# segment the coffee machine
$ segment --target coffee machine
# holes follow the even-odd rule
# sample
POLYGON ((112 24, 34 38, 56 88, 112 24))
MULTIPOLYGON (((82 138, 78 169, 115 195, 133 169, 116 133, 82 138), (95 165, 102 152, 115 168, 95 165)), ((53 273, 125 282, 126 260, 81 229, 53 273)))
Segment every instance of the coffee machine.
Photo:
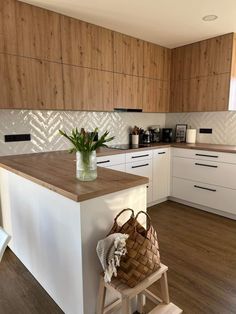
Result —
POLYGON ((156 143, 161 141, 161 129, 159 125, 153 125, 149 127, 150 135, 150 142, 152 143, 156 143))
POLYGON ((162 131, 162 141, 166 143, 171 143, 173 140, 173 129, 171 128, 163 128, 162 131))

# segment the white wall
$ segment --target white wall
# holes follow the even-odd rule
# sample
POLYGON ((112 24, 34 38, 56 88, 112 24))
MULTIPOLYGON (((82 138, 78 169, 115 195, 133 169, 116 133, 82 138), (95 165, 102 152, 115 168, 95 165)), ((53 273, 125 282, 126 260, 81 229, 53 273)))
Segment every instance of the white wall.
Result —
POLYGON ((95 127, 99 127, 99 132, 101 133, 107 130, 111 132, 110 135, 116 137, 112 144, 121 143, 128 143, 129 137, 128 139, 129 128, 135 125, 146 128, 148 126, 155 124, 160 125, 162 128, 165 124, 165 114, 133 113, 124 113, 112 112, 114 113, 102 112, 62 111, 40 111, 18 110, 0 110, 0 155, 22 154, 23 153, 50 151, 67 149, 69 145, 67 141, 59 135, 58 129, 64 129, 68 131, 75 127, 81 128, 82 127, 92 131, 95 127), (15 133, 31 133, 32 137, 31 142, 4 143, 4 134, 13 134, 15 133))

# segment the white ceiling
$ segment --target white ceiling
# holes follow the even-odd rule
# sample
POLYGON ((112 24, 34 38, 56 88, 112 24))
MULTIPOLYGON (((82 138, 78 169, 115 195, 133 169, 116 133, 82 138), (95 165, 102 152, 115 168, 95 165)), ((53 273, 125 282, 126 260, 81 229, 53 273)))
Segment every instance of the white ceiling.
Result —
POLYGON ((231 32, 236 32, 236 0, 22 0, 22 1, 42 7, 73 17, 99 25, 117 31, 171 48, 215 36, 231 32), (209 14, 214 14, 220 17, 212 22, 203 22, 202 17, 209 14))

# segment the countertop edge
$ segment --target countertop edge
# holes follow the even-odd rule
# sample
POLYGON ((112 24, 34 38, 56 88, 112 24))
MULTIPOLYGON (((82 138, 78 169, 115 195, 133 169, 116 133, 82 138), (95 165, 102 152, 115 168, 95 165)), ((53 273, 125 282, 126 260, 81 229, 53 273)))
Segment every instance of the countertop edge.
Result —
MULTIPOLYGON (((110 187, 109 186, 109 190, 105 189, 103 189, 102 193, 100 189, 99 194, 98 196, 98 192, 94 191, 93 192, 89 192, 80 196, 80 195, 73 193, 49 183, 39 179, 26 173, 9 166, 0 162, 0 168, 2 168, 13 173, 31 181, 58 194, 70 199, 76 202, 81 202, 85 201, 106 195, 114 193, 121 191, 138 186, 148 184, 149 180, 147 177, 144 177, 130 174, 131 176, 135 176, 137 178, 136 180, 129 183, 126 183, 121 186, 117 187, 118 186, 110 187)), ((118 171, 110 169, 108 170, 114 172, 118 171)))

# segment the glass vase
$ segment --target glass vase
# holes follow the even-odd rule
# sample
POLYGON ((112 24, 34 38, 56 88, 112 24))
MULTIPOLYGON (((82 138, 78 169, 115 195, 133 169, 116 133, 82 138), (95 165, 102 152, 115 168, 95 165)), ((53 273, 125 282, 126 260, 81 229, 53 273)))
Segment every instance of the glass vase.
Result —
POLYGON ((96 151, 91 151, 93 152, 76 152, 76 177, 81 181, 92 181, 96 179, 97 177, 97 168, 96 151))

